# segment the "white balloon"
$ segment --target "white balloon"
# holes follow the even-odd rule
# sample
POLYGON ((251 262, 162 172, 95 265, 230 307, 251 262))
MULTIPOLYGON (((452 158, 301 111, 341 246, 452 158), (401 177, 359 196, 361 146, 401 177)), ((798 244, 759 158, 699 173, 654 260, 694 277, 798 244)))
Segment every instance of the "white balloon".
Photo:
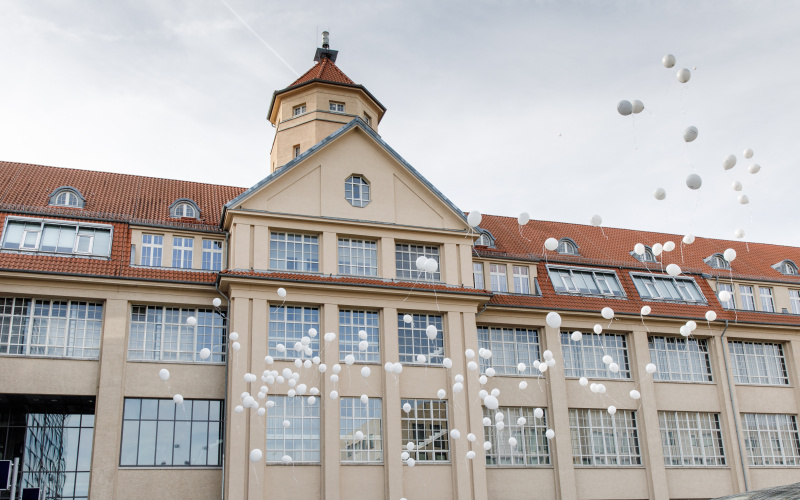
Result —
POLYGON ((386 364, 385 362, 384 368, 387 373, 391 373, 393 369, 393 365, 392 362, 387 362, 386 364))
POLYGON ((749 159, 753 157, 754 151, 750 148, 748 148, 744 150, 743 155, 745 159, 749 159))
POLYGON ((393 364, 393 371, 394 373, 399 375, 403 371, 403 367, 401 363, 397 362, 393 364))
POLYGON ((197 321, 196 317, 192 316, 188 316, 186 320, 186 324, 191 327, 192 327, 196 326, 197 322, 197 321))
POLYGON ((686 179, 686 184, 690 189, 695 190, 699 189, 702 185, 702 178, 697 174, 690 174, 686 179))
POLYGON ((599 227, 602 223, 602 219, 600 215, 594 214, 590 219, 590 224, 595 227, 599 227))
POLYGON ((407 451, 403 451, 401 454, 401 459, 403 460, 407 460, 409 457, 410 456, 408 452, 407 451))
POLYGON ((234 409, 235 412, 237 413, 241 413, 244 411, 244 407, 241 405, 237 405, 234 409))
POLYGON ((221 306, 221 299, 218 298, 214 298, 212 301, 212 305, 217 308, 221 306))
POLYGON ((495 410, 499 407, 499 403, 496 397, 491 395, 487 395, 483 400, 484 404, 487 408, 491 410, 495 410))
POLYGON ((479 378, 479 382, 481 385, 485 385, 487 383, 488 379, 486 375, 481 375, 479 378))
POLYGON ((183 404, 184 399, 182 395, 180 394, 176 394, 173 396, 173 400, 175 404, 183 404))
POLYGON ((404 412, 408 414, 411 410, 412 408, 410 404, 409 403, 405 403, 402 408, 404 412))
POLYGON ((338 374, 332 374, 330 377, 331 382, 336 383, 338 382, 339 378, 338 374))
POLYGON ((287 455, 285 455, 281 457, 281 462, 286 465, 291 464, 293 460, 291 456, 287 455))
POLYGON ((629 395, 632 399, 636 400, 640 399, 641 395, 639 391, 634 389, 630 391, 629 395))
POLYGON ((456 429, 452 429, 450 432, 450 434, 451 438, 455 439, 459 439, 460 437, 460 432, 456 429))
POLYGON ((735 166, 737 160, 735 156, 736 155, 730 154, 723 159, 723 166, 724 170, 729 170, 735 166))
POLYGON ((582 338, 582 333, 579 331, 574 331, 571 335, 571 340, 577 342, 581 340, 582 338))
POLYGON ((541 363, 538 368, 541 373, 545 373, 546 372, 548 368, 548 364, 546 363, 541 363))
POLYGON ((696 330, 697 326, 696 322, 692 320, 688 320, 690 321, 687 321, 686 325, 690 332, 696 330))
POLYGON ((323 363, 321 363, 318 367, 319 372, 321 373, 325 373, 327 369, 327 365, 323 363))
POLYGON ((620 370, 620 368, 618 364, 614 362, 613 362, 608 365, 609 372, 610 371, 613 373, 618 373, 620 370))
POLYGON ((606 387, 605 385, 601 383, 600 385, 599 383, 597 387, 598 393, 602 394, 606 393, 606 387))
POLYGON ((555 359, 551 358, 546 361, 546 366, 551 367, 555 366, 556 362, 555 359))
POLYGON ((614 312, 612 308, 608 307, 604 307, 601 311, 601 314, 604 319, 610 319, 614 318, 614 312))
POLYGON ((585 377, 580 377, 579 382, 580 385, 584 387, 586 387, 588 384, 588 379, 585 377))
POLYGON ((443 389, 439 389, 437 393, 438 398, 440 399, 444 399, 446 396, 446 391, 443 389))
POLYGON ((262 407, 263 408, 258 408, 257 413, 258 416, 264 416, 266 413, 266 409, 262 407))
POLYGON ((236 332, 232 332, 231 334, 230 332, 229 338, 231 341, 235 341, 238 340, 239 336, 240 335, 236 332))
POLYGON ((438 267, 438 263, 435 259, 431 258, 430 258, 426 260, 424 267, 425 272, 430 273, 434 273, 437 271, 438 267))
POLYGON ((546 317, 546 321, 547 325, 553 328, 558 328, 561 326, 562 320, 561 316, 555 312, 549 312, 546 317))
POLYGON ((483 425, 486 426, 490 426, 491 424, 492 423, 490 418, 488 417, 484 417, 483 420, 483 425))
POLYGON ((732 183, 732 187, 734 191, 741 191, 743 187, 742 183, 739 181, 733 181, 732 183))
POLYGON ((590 391, 593 393, 597 393, 598 391, 598 384, 594 383, 593 382, 590 386, 590 391))
POLYGON ((656 372, 658 370, 657 369, 656 365, 652 363, 648 363, 645 368, 647 373, 652 374, 656 372))
POLYGON ((428 325, 426 328, 426 336, 427 336, 429 340, 435 340, 438 334, 437 329, 435 325, 428 325))
POLYGON ((471 450, 466 453, 466 458, 470 460, 474 459, 476 455, 475 451, 474 451, 471 450))
POLYGON ((527 419, 526 418, 521 416, 521 417, 518 418, 517 423, 518 426, 523 426, 527 423, 527 419))
POLYGON ((414 450, 416 445, 415 444, 414 442, 409 441, 408 443, 407 441, 406 447, 409 451, 414 450))
POLYGON ((489 377, 493 377, 496 373, 496 372, 493 367, 488 367, 485 372, 486 376, 489 377))
POLYGON ((416 360, 419 363, 426 363, 427 361, 427 357, 423 354, 418 354, 416 360))
POLYGON ((241 347, 240 343, 238 342, 233 342, 231 346, 234 351, 239 351, 241 347))
POLYGON ((555 240, 557 239, 551 237, 546 239, 544 245, 547 250, 554 251, 557 249, 558 245, 558 240, 555 240))
POLYGON ((505 423, 502 421, 500 421, 496 423, 495 426, 498 432, 502 432, 505 427, 505 423))
POLYGON ((543 408, 535 408, 534 412, 534 416, 536 419, 540 419, 543 417, 544 413, 542 409, 543 408))
POLYGON ((290 397, 295 397, 296 393, 295 389, 289 389, 287 392, 287 396, 290 397))
POLYGON ((406 464, 410 467, 414 467, 415 465, 415 459, 411 458, 408 458, 407 462, 406 460, 406 464))
POLYGON ((168 369, 162 368, 159 372, 159 377, 162 381, 166 381, 170 378, 170 373, 168 369))
POLYGON ((263 455, 262 451, 259 449, 252 449, 249 455, 249 459, 251 463, 256 463, 260 461, 263 455))
POLYGON ((243 377, 244 381, 247 383, 251 383, 256 381, 256 377, 254 374, 250 373, 245 373, 243 377))
POLYGON ((682 325, 679 330, 680 334, 685 337, 688 337, 690 334, 690 332, 686 325, 682 325))
POLYGON ((472 433, 468 433, 467 438, 468 441, 471 442, 475 442, 476 440, 476 436, 472 433))
POLYGON ((517 445, 517 441, 516 438, 512 437, 511 436, 508 440, 508 442, 511 447, 515 447, 517 445))
POLYGON ((355 358, 352 354, 349 354, 345 356, 345 364, 349 366, 354 364, 355 358))
POLYGON ((477 227, 480 223, 482 219, 482 215, 479 211, 475 210, 469 213, 467 219, 469 225, 473 227, 477 227))
POLYGON ((534 360, 532 366, 534 370, 538 370, 538 369, 540 365, 541 364, 539 360, 534 360))
POLYGON ((527 383, 526 381, 520 381, 519 384, 519 388, 520 390, 524 390, 526 389, 528 384, 527 383))
POLYGON ((283 288, 278 288, 277 291, 278 296, 282 298, 285 298, 287 294, 286 290, 283 288))
POLYGON ((686 83, 690 80, 691 76, 690 72, 687 68, 683 68, 677 72, 676 77, 680 83, 686 83))
POLYGON ((658 187, 660 188, 656 188, 653 194, 654 198, 660 201, 665 199, 666 197, 666 192, 664 188, 658 187))
POLYGON ((478 368, 478 364, 474 361, 470 361, 467 366, 468 370, 472 371, 476 371, 478 368))
POLYGON ((683 243, 688 245, 694 243, 695 239, 695 236, 690 234, 686 234, 682 239, 683 243))
POLYGON ((451 369, 453 365, 453 363, 451 359, 449 358, 444 358, 442 363, 445 369, 451 369))
POLYGON ((752 163, 748 168, 749 173, 754 174, 758 173, 760 171, 761 167, 759 164, 755 163, 752 163))
POLYGON ((638 100, 634 100, 633 102, 632 100, 632 110, 634 114, 638 114, 642 112, 644 109, 644 105, 642 101, 638 100))
POLYGON ((491 450, 492 446, 491 442, 489 441, 485 441, 483 445, 484 450, 487 451, 491 450))
POLYGON ((279 342, 276 346, 276 351, 280 353, 284 353, 286 352, 286 348, 284 344, 280 343, 279 342))
POLYGON ((663 250, 666 252, 670 252, 674 250, 676 246, 674 242, 672 241, 666 241, 663 246, 663 250))
POLYGON ((416 268, 419 271, 424 271, 425 265, 427 261, 427 257, 423 255, 417 258, 415 262, 416 268))
POLYGON ((671 68, 675 66, 676 60, 675 56, 671 54, 666 54, 662 59, 662 65, 666 68, 671 68))
POLYGON ((709 322, 714 321, 716 320, 717 316, 716 312, 712 310, 710 310, 706 312, 705 317, 709 322))
POLYGON ((555 433, 554 430, 548 428, 545 434, 545 435, 548 440, 552 439, 555 437, 555 433))
POLYGON ((719 300, 722 302, 727 302, 731 300, 732 296, 731 292, 730 292, 726 290, 723 290, 719 292, 719 300))
POLYGON ((413 322, 413 318, 411 315, 407 314, 406 313, 403 317, 403 319, 404 323, 409 324, 410 324, 413 322))
POLYGON ((602 362, 606 365, 608 365, 613 362, 613 357, 607 354, 602 357, 602 362))
POLYGON ((740 194, 737 199, 740 204, 748 204, 749 202, 749 197, 745 194, 740 194))
POLYGON ((658 256, 662 253, 663 247, 660 243, 655 243, 652 247, 652 252, 654 256, 658 256))
POLYGON ((599 324, 595 324, 593 328, 594 333, 599 335, 600 334, 602 333, 603 329, 601 325, 599 324))
POLYGON ((640 312, 642 316, 645 316, 650 314, 651 312, 651 307, 649 306, 643 306, 640 312))
POLYGON ((634 253, 638 255, 644 255, 645 251, 645 246, 641 243, 636 243, 634 246, 634 253))
POLYGON ((666 270, 669 275, 673 276, 677 276, 681 274, 681 270, 679 266, 676 264, 672 263, 667 266, 666 270))
POLYGON ((739 239, 743 238, 745 236, 745 232, 743 229, 739 228, 737 228, 734 232, 734 236, 739 239))
POLYGON ((521 362, 517 364, 517 370, 520 372, 525 372, 527 368, 526 364, 521 362))
POLYGON ((621 115, 626 116, 631 114, 633 110, 632 103, 627 100, 623 100, 618 103, 617 108, 618 111, 621 115))
POLYGON ((334 390, 330 392, 330 397, 333 401, 334 400, 338 399, 339 395, 337 391, 334 390))
POLYGON ((518 223, 519 225, 523 225, 527 224, 530 220, 530 215, 526 212, 522 212, 518 217, 518 223))
POLYGON ((359 430, 354 434, 354 437, 356 441, 360 441, 364 439, 364 434, 363 432, 359 430))
POLYGON ((367 378, 370 376, 371 372, 370 368, 366 366, 364 366, 361 370, 361 375, 363 378, 367 378))
POLYGON ((360 400, 363 405, 367 405, 369 401, 369 397, 365 394, 362 394, 360 398, 360 400))
POLYGON ((465 350, 465 358, 469 360, 473 359, 475 357, 475 353, 474 350, 470 349, 466 349, 468 350, 465 350))
POLYGON ((553 358, 553 354, 552 351, 548 350, 545 350, 543 354, 543 358, 546 360, 552 359, 553 358))
POLYGON ((369 342, 366 340, 361 340, 359 343, 358 348, 359 346, 359 351, 367 351, 369 347, 369 342))
POLYGON ((615 406, 612 405, 608 407, 607 411, 610 415, 614 415, 615 414, 617 410, 615 406))
POLYGON ((489 393, 485 390, 481 389, 479 392, 479 396, 481 400, 484 400, 489 393))
POLYGON ((331 342, 331 341, 335 340, 336 336, 337 335, 333 332, 326 332, 324 336, 324 340, 327 342, 331 342))
POLYGON ((686 143, 691 142, 695 140, 697 138, 698 134, 698 129, 694 126, 690 126, 685 129, 685 130, 683 134, 683 138, 686 143))
POLYGON ((724 251, 723 255, 726 261, 731 262, 735 259, 737 254, 735 250, 731 248, 729 248, 724 251))

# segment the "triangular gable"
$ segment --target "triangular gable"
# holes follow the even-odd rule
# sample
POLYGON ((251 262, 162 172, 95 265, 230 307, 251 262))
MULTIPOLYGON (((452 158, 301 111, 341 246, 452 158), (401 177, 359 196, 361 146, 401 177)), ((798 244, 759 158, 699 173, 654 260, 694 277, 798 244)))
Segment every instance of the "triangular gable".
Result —
MULTIPOLYGON (((380 151, 400 165, 409 176, 403 175, 401 170, 394 174, 392 187, 397 213, 406 219, 393 221, 395 223, 435 227, 428 218, 435 214, 436 208, 431 206, 439 203, 444 206, 445 214, 447 210, 464 225, 461 229, 468 229, 465 214, 394 150, 376 133, 359 118, 353 120, 327 137, 226 204, 224 208, 221 224, 224 220, 225 210, 241 207, 248 200, 267 186, 274 183, 285 176, 300 174, 296 170, 302 163, 309 169, 292 182, 301 183, 312 198, 316 198, 321 191, 319 167, 311 167, 312 156, 324 156, 322 152, 326 147, 355 128, 364 133, 380 151), (424 200, 425 197, 415 191, 412 178, 422 184, 432 196, 430 202, 424 200), (408 222, 408 217, 416 217, 429 222, 424 224, 408 222)), ((369 211, 365 211, 365 216, 358 219, 381 222, 366 215, 369 211)), ((455 220, 447 216, 451 225, 455 220)), ((278 210, 283 213, 291 210, 278 210)))

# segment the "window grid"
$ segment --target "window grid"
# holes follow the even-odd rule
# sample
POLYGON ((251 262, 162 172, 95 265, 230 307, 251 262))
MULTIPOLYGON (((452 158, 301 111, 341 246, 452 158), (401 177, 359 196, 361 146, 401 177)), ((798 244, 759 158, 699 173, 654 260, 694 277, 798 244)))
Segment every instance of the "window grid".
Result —
POLYGON ((484 280, 483 267, 483 263, 475 262, 477 263, 473 263, 474 287, 477 289, 484 289, 485 285, 484 280))
POLYGON ((585 295, 615 296, 624 297, 625 293, 622 289, 615 272, 605 272, 588 269, 581 269, 548 267, 548 273, 552 282, 556 292, 585 295))
POLYGON ((732 310, 736 308, 735 303, 735 299, 734 292, 732 284, 719 283, 717 295, 721 292, 724 291, 730 292, 731 296, 730 300, 726 301, 722 301, 720 298, 720 302, 724 309, 728 309, 732 310))
POLYGON ((641 275, 631 273, 635 285, 642 299, 647 299, 663 301, 671 301, 701 303, 705 304, 706 301, 695 281, 691 278, 677 278, 669 276, 653 275, 641 275))
POLYGON ((566 377, 580 377, 610 379, 630 379, 630 372, 625 335, 604 333, 600 334, 585 333, 580 342, 572 342, 570 332, 562 332, 561 337, 564 371, 566 377), (602 360, 605 355, 610 355, 619 366, 619 372, 613 374, 602 360))
POLYGON ((301 397, 275 396, 269 396, 268 400, 274 402, 274 407, 268 411, 267 418, 266 463, 281 463, 283 455, 291 456, 293 463, 320 463, 320 404, 308 405, 307 398, 301 397), (282 425, 286 419, 291 423, 287 429, 282 425))
POLYGON ((520 266, 513 266, 514 292, 520 294, 531 294, 530 288, 529 271, 528 267, 520 266))
POLYGON ((179 218, 183 217, 192 218, 196 218, 196 212, 194 206, 189 203, 180 203, 175 207, 174 211, 175 217, 179 218))
POLYGON ((223 243, 224 242, 216 240, 204 240, 202 242, 203 249, 202 254, 202 270, 222 271, 223 243))
POLYGON ((749 464, 751 466, 800 466, 800 437, 798 430, 796 416, 783 414, 742 414, 742 422, 749 464))
POLYGON ((767 288, 759 287, 760 298, 761 298, 762 311, 769 312, 775 312, 775 309, 773 297, 773 292, 771 288, 767 288))
POLYGON ((399 359, 400 363, 409 364, 441 365, 444 358, 444 342, 442 315, 412 314, 412 324, 407 324, 403 321, 404 313, 398 313, 399 359), (426 330, 428 325, 434 325, 437 329, 437 337, 433 340, 427 339, 426 330), (417 358, 420 354, 425 355, 426 359, 423 364, 417 358))
POLYGON ((338 238, 338 274, 343 275, 366 276, 377 276, 377 242, 366 240, 360 240, 345 238, 338 238))
POLYGON ((729 341, 728 345, 731 356, 731 364, 736 384, 788 385, 789 381, 781 344, 737 341, 729 341))
POLYGON ((342 463, 362 463, 366 462, 377 463, 383 462, 382 415, 382 409, 381 398, 369 398, 367 405, 362 404, 359 397, 341 397, 340 402, 340 458, 342 463), (362 432, 363 438, 359 440, 356 435, 358 431, 362 432))
POLYGON ((142 246, 141 265, 145 266, 160 267, 162 264, 163 242, 163 235, 158 235, 142 234, 142 246))
POLYGON ((674 337, 650 336, 648 340, 651 361, 659 368, 653 375, 654 380, 676 382, 712 382, 712 373, 707 340, 694 338, 689 339, 674 337))
POLYGON ((99 303, 46 299, 38 299, 14 297, 0 297, 0 354, 7 354, 29 356, 52 356, 97 359, 99 355, 99 347, 102 330, 103 305, 99 303))
POLYGON ((55 205, 69 207, 80 207, 80 201, 78 197, 74 192, 65 190, 58 193, 55 198, 55 205))
POLYGON ((128 353, 128 360, 208 362, 220 363, 225 361, 227 341, 225 318, 212 309, 200 309, 159 306, 133 305, 131 314, 130 335, 128 353), (207 347, 211 352, 211 356, 205 360, 200 359, 199 351, 207 347), (187 325, 186 321, 189 316, 194 316, 198 323, 194 326, 187 325))
POLYGON ((182 404, 176 404, 170 399, 145 399, 125 398, 120 459, 120 467, 217 467, 221 465, 223 445, 222 437, 223 433, 222 402, 217 400, 184 400, 182 404))
POLYGON ((275 270, 314 272, 319 272, 319 250, 318 237, 314 235, 308 235, 277 232, 272 232, 270 244, 270 269, 275 270))
POLYGON ((497 292, 507 292, 508 290, 506 274, 506 264, 490 264, 490 268, 491 290, 497 292))
POLYGON ((573 460, 574 465, 597 466, 636 466, 641 464, 636 417, 636 412, 627 410, 619 410, 612 416, 604 409, 599 410, 587 409, 570 409, 569 413, 573 460))
POLYGON ((345 111, 345 107, 344 103, 333 102, 329 102, 329 109, 330 111, 343 113, 345 111))
POLYGON ((756 311, 755 304, 753 286, 740 285, 740 293, 742 305, 742 310, 756 311))
POLYGON ((726 464, 719 414, 715 413, 686 412, 658 411, 664 460, 665 466, 683 466, 687 467, 708 466, 722 466, 726 464))
POLYGON ((192 268, 193 250, 193 238, 177 237, 173 237, 173 246, 172 267, 177 268, 183 268, 188 269, 192 268))
POLYGON ((345 197, 348 202, 355 207, 365 207, 370 201, 370 186, 362 176, 352 175, 345 180, 345 197))
POLYGON ((567 239, 560 239, 557 249, 557 253, 561 254, 574 255, 578 255, 578 249, 576 245, 571 241, 567 239))
POLYGON ((419 462, 450 461, 447 400, 401 399, 401 407, 408 403, 412 409, 407 413, 401 409, 401 424, 402 446, 404 451, 408 451, 410 457, 419 462), (405 445, 409 442, 413 442, 415 446, 413 450, 407 450, 405 445))
POLYGON ((293 109, 293 116, 298 116, 303 114, 306 113, 306 106, 307 105, 304 104, 297 106, 296 105, 293 109))
POLYGON ((8 218, 2 234, 2 249, 27 251, 32 252, 83 255, 97 257, 108 257, 110 253, 112 240, 112 227, 107 225, 81 224, 62 221, 22 218, 8 218))
POLYGON ((492 358, 488 360, 480 357, 480 366, 482 374, 490 366, 494 368, 497 374, 504 375, 521 375, 516 368, 520 361, 530 367, 540 357, 540 350, 537 330, 521 328, 507 328, 478 326, 478 333, 479 347, 492 350, 492 358))
POLYGON ((339 360, 343 362, 348 354, 352 354, 357 362, 380 363, 380 339, 379 316, 378 311, 350 310, 339 310, 339 360), (362 329, 367 333, 368 346, 366 351, 360 351, 359 346, 360 340, 359 333, 362 329))
POLYGON ((800 291, 796 290, 790 290, 789 292, 791 305, 793 314, 800 314, 800 291))
MULTIPOLYGON (((294 359, 298 353, 294 350, 295 343, 300 342, 303 337, 308 335, 308 330, 312 328, 319 330, 319 308, 303 306, 279 306, 271 305, 270 310, 268 338, 268 354, 276 359, 294 359), (283 353, 277 351, 277 344, 282 344, 287 348, 283 353)), ((312 356, 318 355, 319 349, 319 336, 310 339, 310 346, 312 350, 312 356)))
POLYGON ((438 268, 434 274, 416 270, 416 261, 418 257, 423 256, 435 259, 440 265, 439 252, 439 247, 435 246, 397 243, 396 246, 396 275, 398 279, 406 279, 436 282, 441 281, 441 274, 438 268))
POLYGON ((506 426, 503 432, 498 432, 494 425, 484 426, 484 433, 485 441, 491 442, 492 446, 486 453, 486 464, 490 466, 516 465, 531 466, 550 465, 549 443, 545 435, 547 428, 547 414, 546 409, 542 418, 537 420, 534 416, 534 408, 528 407, 500 407, 496 412, 483 407, 484 416, 494 420, 494 415, 498 412, 502 412, 505 417, 506 426), (517 445, 513 448, 508 441, 511 436, 517 440, 517 445), (527 421, 522 426, 516 423, 520 417, 524 417, 527 421))

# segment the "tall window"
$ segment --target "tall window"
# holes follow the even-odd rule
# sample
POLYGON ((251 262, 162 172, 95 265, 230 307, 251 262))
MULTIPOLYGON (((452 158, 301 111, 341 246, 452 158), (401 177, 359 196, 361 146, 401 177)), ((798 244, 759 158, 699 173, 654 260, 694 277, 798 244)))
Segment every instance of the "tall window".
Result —
POLYGON ((212 309, 201 309, 157 306, 136 305, 132 307, 128 356, 128 360, 135 360, 209 362, 225 362, 225 348, 227 344, 226 325, 225 318, 212 309), (199 352, 204 348, 211 350, 211 356, 206 360, 201 360, 199 352), (187 325, 186 321, 189 316, 195 317, 198 323, 194 326, 187 325))
POLYGON ((266 463, 281 463, 283 455, 289 455, 294 463, 320 463, 320 404, 309 405, 306 397, 269 396, 268 400, 274 402, 274 407, 268 411, 267 417, 266 463), (284 421, 288 421, 290 425, 284 428, 284 421))
POLYGON ((440 365, 444 357, 443 329, 442 315, 412 314, 413 321, 409 324, 404 322, 404 314, 399 312, 398 318, 399 352, 399 362, 404 363, 415 363, 431 365, 440 365), (426 334, 426 330, 429 325, 435 326, 438 333, 436 339, 430 340, 426 334), (420 361, 420 355, 426 356, 424 361, 420 361))
POLYGON ((570 332, 561 332, 561 339, 565 377, 579 377, 613 379, 630 379, 630 374, 625 335, 607 334, 585 334, 580 342, 571 342, 570 332), (619 372, 615 373, 611 372, 603 361, 604 355, 610 355, 615 363, 619 365, 619 372))
POLYGON ((482 373, 490 366, 494 368, 497 374, 518 375, 517 365, 522 362, 529 366, 540 357, 540 351, 537 330, 521 328, 507 328, 479 326, 478 331, 479 347, 492 350, 492 358, 488 360, 480 358, 481 369, 482 373))
POLYGON ((475 262, 473 265, 474 285, 476 289, 484 289, 485 286, 484 281, 483 267, 483 263, 479 262, 475 262))
POLYGON ((345 198, 353 207, 365 207, 370 201, 370 185, 362 176, 352 175, 345 180, 345 198))
MULTIPOLYGON (((319 330, 319 308, 303 306, 280 306, 270 305, 270 312, 268 338, 268 354, 277 359, 294 359, 296 352, 294 348, 295 343, 300 342, 303 337, 308 335, 308 330, 312 328, 319 330), (278 344, 283 344, 286 348, 285 352, 280 352, 276 349, 278 344)), ((313 352, 312 356, 317 356, 319 347, 319 336, 310 339, 310 346, 313 352)))
POLYGON ((502 264, 490 264, 491 290, 497 292, 508 292, 506 273, 506 265, 502 264))
POLYGON ((34 252, 81 255, 96 257, 106 257, 110 256, 112 237, 112 227, 108 225, 90 224, 79 224, 74 222, 13 217, 8 219, 2 235, 2 248, 8 250, 19 250, 27 252, 34 252))
POLYGON ((773 297, 773 292, 771 288, 767 288, 759 287, 760 298, 761 298, 762 311, 769 312, 775 312, 775 309, 773 297))
POLYGON ((366 276, 377 276, 377 244, 375 241, 351 239, 347 238, 338 238, 338 274, 343 275, 366 276))
POLYGON ((548 267, 548 272, 556 292, 586 295, 617 296, 625 297, 625 293, 622 289, 615 272, 611 271, 602 271, 587 269, 552 267, 548 267))
POLYGON ((340 446, 341 462, 346 463, 383 462, 382 415, 381 399, 375 398, 369 398, 367 405, 361 403, 360 398, 350 397, 342 397, 339 402, 340 408, 340 446))
POLYGON ((641 275, 632 273, 631 275, 638 292, 643 299, 649 299, 663 301, 672 301, 698 303, 707 303, 695 281, 691 278, 677 278, 665 275, 641 275))
POLYGON ((357 362, 374 363, 380 363, 380 344, 379 315, 377 311, 352 310, 339 310, 339 353, 340 361, 344 361, 346 355, 352 354, 357 362), (362 340, 359 335, 360 330, 366 332, 367 350, 361 350, 359 345, 362 340))
POLYGON ((712 373, 707 340, 694 338, 686 339, 678 337, 651 336, 648 340, 651 361, 658 366, 658 370, 653 375, 654 380, 667 381, 696 382, 712 382, 712 373))
POLYGON ((754 466, 795 466, 800 465, 800 436, 795 415, 775 414, 742 414, 742 425, 744 433, 749 465, 754 466))
POLYGON ((718 296, 719 292, 726 291, 730 293, 730 300, 726 301, 719 300, 724 309, 731 309, 731 310, 736 308, 735 304, 735 300, 733 288, 732 284, 718 283, 718 296))
POLYGON ((216 467, 221 466, 223 426, 222 402, 217 400, 195 400, 185 399, 182 404, 176 404, 170 399, 147 399, 125 398, 123 420, 120 466, 127 467, 216 467))
POLYGON ((99 303, 59 300, 12 297, 0 297, 0 353, 30 356, 51 356, 77 358, 98 358, 102 326, 103 305, 99 303))
POLYGON ((202 270, 220 271, 222 268, 223 246, 222 241, 216 240, 206 240, 204 239, 202 243, 203 245, 202 260, 202 270))
POLYGON ((547 416, 546 411, 541 419, 536 419, 534 415, 534 409, 529 407, 501 407, 495 412, 484 407, 484 417, 491 418, 494 422, 494 415, 498 412, 503 412, 505 419, 507 432, 498 432, 494 425, 484 426, 484 433, 485 441, 491 442, 492 446, 490 450, 486 452, 486 465, 521 465, 525 466, 550 465, 549 445, 545 435, 547 429, 546 420, 547 416), (511 437, 516 438, 517 445, 512 447, 508 442, 511 437), (520 417, 525 417, 525 423, 521 425, 517 423, 520 417))
POLYGON ((175 237, 173 239, 173 252, 172 267, 189 269, 192 267, 193 249, 193 238, 175 237))
POLYGON ((530 294, 529 268, 524 266, 513 266, 514 292, 520 294, 530 294))
POLYGON ((573 460, 574 465, 601 466, 625 466, 640 465, 641 461, 636 420, 636 412, 627 410, 618 410, 614 416, 608 414, 607 410, 570 409, 569 413, 573 460))
POLYGON ((141 265, 145 266, 160 267, 162 264, 163 242, 163 235, 158 235, 142 234, 142 244, 141 265))
POLYGON ((661 433, 664 462, 666 466, 684 466, 688 467, 707 466, 722 466, 726 465, 719 414, 711 413, 659 411, 658 414, 661 433))
POLYGON ((319 250, 318 237, 314 235, 295 234, 278 232, 272 232, 270 244, 270 269, 275 270, 319 272, 319 250))
POLYGON ((781 344, 739 341, 729 341, 728 345, 731 356, 731 364, 735 383, 740 384, 789 385, 789 380, 781 344))
POLYGON ((792 314, 800 314, 800 291, 796 290, 790 290, 789 292, 792 310, 792 314))
POLYGON ((397 243, 396 246, 396 276, 400 279, 405 279, 436 282, 441 281, 441 274, 439 270, 433 273, 429 273, 422 271, 418 271, 416 267, 416 261, 418 257, 423 256, 433 259, 440 263, 439 254, 439 247, 435 246, 397 243))
POLYGON ((402 444, 405 451, 407 442, 412 442, 415 446, 413 450, 407 450, 412 458, 419 462, 450 461, 447 401, 443 400, 409 399, 401 399, 401 407, 410 404, 411 410, 407 413, 401 409, 401 426, 402 444))
POLYGON ((753 288, 752 286, 740 285, 740 293, 742 305, 742 310, 755 311, 755 304, 753 288))

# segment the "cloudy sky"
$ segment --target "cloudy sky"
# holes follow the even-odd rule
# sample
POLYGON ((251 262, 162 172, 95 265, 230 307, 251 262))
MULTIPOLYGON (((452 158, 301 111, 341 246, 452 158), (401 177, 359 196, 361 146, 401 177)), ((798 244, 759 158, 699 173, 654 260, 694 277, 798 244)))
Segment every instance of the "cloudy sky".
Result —
POLYGON ((6 1, 0 21, 0 160, 192 180, 249 187, 268 174, 268 159, 274 133, 265 117, 273 90, 287 86, 310 67, 321 30, 331 31, 331 46, 340 51, 337 63, 354 81, 365 85, 389 109, 380 127, 381 136, 463 210, 514 216, 525 210, 535 219, 587 223, 592 214, 601 214, 606 226, 686 233, 732 239, 735 228, 745 229, 746 240, 800 245, 800 231, 795 224, 800 184, 800 65, 800 3, 788 1, 428 1, 349 1, 345 2, 238 0, 112 2, 106 1, 6 1), (621 99, 644 101, 646 109, 640 115, 622 117, 615 109, 621 99), (704 179, 700 191, 688 190, 684 178, 694 172, 704 179), (742 206, 730 184, 739 179, 751 202, 742 206), (690 124, 699 128, 699 139, 687 145, 681 135, 690 124), (693 76, 686 85, 676 81, 676 69, 688 67, 693 76), (726 173, 720 165, 727 154, 737 155, 737 166, 726 173), (668 70, 660 64, 663 54, 674 53, 678 66, 668 70), (667 189, 667 200, 657 202, 651 193, 657 186, 667 189), (754 176, 746 168, 755 161, 763 168, 754 176), (756 151, 751 161, 741 157, 745 147, 756 151))

